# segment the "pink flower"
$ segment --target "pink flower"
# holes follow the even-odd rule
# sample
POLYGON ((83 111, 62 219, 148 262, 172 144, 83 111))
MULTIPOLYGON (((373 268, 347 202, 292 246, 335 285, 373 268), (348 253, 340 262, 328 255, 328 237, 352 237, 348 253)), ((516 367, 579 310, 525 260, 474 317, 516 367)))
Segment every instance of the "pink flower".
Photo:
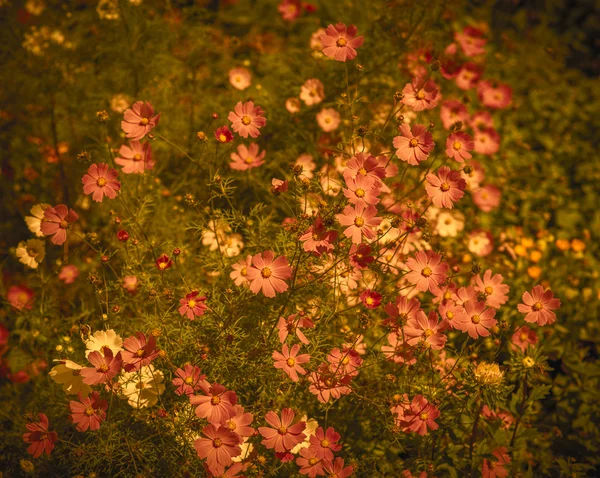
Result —
POLYGON ((306 252, 312 252, 318 255, 333 251, 334 247, 333 243, 337 240, 338 235, 337 231, 327 231, 321 217, 317 216, 314 222, 299 239, 303 243, 303 247, 306 252))
POLYGON ((457 290, 452 296, 452 301, 454 301, 458 306, 465 307, 468 302, 476 302, 478 299, 478 294, 476 289, 472 285, 467 287, 462 287, 457 290))
POLYGON ((449 300, 444 303, 440 304, 438 311, 443 320, 453 328, 458 328, 457 323, 460 317, 464 312, 463 307, 455 304, 452 300, 449 300))
POLYGON ((216 140, 220 143, 227 143, 233 141, 233 134, 229 129, 227 125, 220 127, 216 129, 214 133, 216 140))
POLYGON ((480 111, 472 115, 471 119, 469 124, 474 131, 480 130, 493 129, 494 127, 494 121, 490 112, 488 111, 480 111))
POLYGON ((346 478, 351 476, 353 472, 353 467, 351 466, 344 467, 344 461, 342 457, 338 457, 333 461, 324 461, 323 466, 324 471, 328 473, 330 478, 334 477, 341 478, 346 478))
POLYGON ((7 299, 10 305, 14 308, 20 311, 24 309, 31 309, 34 298, 34 292, 29 288, 23 285, 14 285, 8 288, 7 295, 7 299))
POLYGON ((194 365, 187 363, 182 370, 182 368, 178 368, 175 373, 176 377, 172 380, 172 384, 178 388, 174 391, 177 395, 181 395, 185 394, 189 396, 193 395, 198 390, 203 387, 207 388, 210 386, 206 380, 206 376, 201 373, 201 369, 194 365))
POLYGON ((499 189, 492 185, 487 185, 480 188, 475 189, 472 193, 473 201, 478 208, 485 212, 489 212, 499 206, 501 197, 501 193, 499 189))
POLYGON ((117 180, 118 174, 116 170, 111 168, 105 163, 100 164, 92 164, 88 169, 87 173, 83 176, 82 181, 84 194, 88 195, 92 194, 92 199, 97 202, 102 202, 105 195, 110 199, 114 199, 121 187, 121 183, 117 180))
POLYGON ((410 431, 415 432, 422 436, 426 435, 429 430, 435 430, 439 427, 435 420, 440 416, 440 412, 434 405, 430 403, 421 395, 417 395, 413 399, 408 409, 404 413, 404 418, 400 421, 404 431, 408 432, 410 431))
POLYGON ((246 68, 238 67, 230 70, 228 74, 230 84, 236 89, 242 91, 248 88, 251 84, 251 74, 246 68))
POLYGON ((476 289, 477 291, 486 295, 486 304, 490 307, 498 309, 507 302, 508 298, 507 295, 510 289, 508 285, 502 283, 504 277, 500 274, 495 274, 494 276, 492 271, 488 269, 485 272, 482 279, 480 275, 476 276, 476 289))
POLYGON ((155 337, 151 335, 147 338, 145 334, 141 332, 137 332, 134 336, 131 336, 124 340, 123 345, 124 350, 121 353, 123 359, 125 372, 129 372, 136 371, 145 366, 149 365, 154 359, 158 357, 159 352, 156 348, 156 342, 155 337))
POLYGON ((238 435, 230 431, 224 427, 219 427, 212 424, 203 428, 202 433, 208 438, 199 438, 194 441, 194 446, 199 457, 207 460, 207 464, 212 474, 218 476, 222 475, 225 467, 232 463, 232 458, 241 455, 240 440, 238 435))
POLYGON ((361 293, 359 297, 364 306, 369 309, 373 309, 377 307, 381 304, 382 296, 378 292, 367 289, 361 293))
POLYGON ((211 423, 217 425, 224 422, 235 414, 234 406, 237 402, 237 397, 235 392, 227 390, 224 386, 214 382, 211 386, 202 385, 202 389, 205 395, 194 395, 189 397, 191 404, 196 406, 195 413, 199 418, 206 418, 211 423))
POLYGON ((283 280, 291 278, 292 270, 285 256, 280 256, 275 259, 275 254, 271 251, 266 251, 252 257, 252 267, 247 270, 247 277, 250 282, 250 290, 256 295, 260 290, 267 297, 272 298, 278 293, 282 293, 288 289, 288 284, 283 280))
POLYGON ((488 231, 480 230, 474 230, 469 234, 468 243, 468 251, 480 257, 484 257, 490 254, 493 250, 494 243, 492 234, 488 231))
POLYGON ((74 265, 70 264, 62 267, 58 275, 59 280, 62 280, 66 284, 72 284, 79 275, 79 269, 74 265))
POLYGON ((316 450, 312 448, 302 448, 300 451, 300 457, 297 458, 296 463, 300 468, 299 473, 303 475, 307 475, 309 478, 313 478, 317 476, 324 476, 323 466, 322 468, 323 461, 322 457, 319 457, 316 450))
POLYGON ((352 242, 356 244, 363 242, 363 236, 369 241, 375 239, 377 235, 374 228, 381 224, 382 218, 376 217, 377 213, 377 208, 373 205, 366 207, 360 203, 355 206, 346 206, 342 214, 337 214, 336 218, 342 226, 348 226, 344 231, 345 236, 352 239, 352 242))
POLYGON ((340 123, 341 118, 339 113, 335 109, 331 108, 323 108, 316 116, 317 122, 318 124, 324 132, 331 132, 337 129, 340 123))
POLYGON ((330 364, 330 370, 335 374, 352 376, 357 376, 359 373, 359 369, 363 362, 363 360, 355 349, 344 349, 343 351, 336 347, 327 355, 327 359, 330 364))
POLYGON ((316 457, 330 461, 334 459, 334 452, 341 450, 342 446, 337 443, 341 437, 332 427, 328 427, 325 433, 322 427, 318 427, 314 435, 310 436, 310 449, 315 452, 316 457))
POLYGON ((292 114, 298 113, 300 111, 301 107, 301 102, 298 98, 292 97, 287 99, 285 103, 285 107, 288 112, 292 114))
POLYGON ((281 343, 284 343, 288 336, 288 334, 295 334, 302 343, 309 344, 310 342, 299 328, 314 328, 314 324, 310 318, 297 314, 292 314, 286 319, 280 316, 277 326, 279 331, 278 334, 281 343))
POLYGON ((417 165, 428 158, 435 145, 433 141, 431 133, 429 133, 424 125, 414 125, 412 133, 409 124, 402 124, 400 128, 402 136, 398 136, 394 137, 393 144, 396 149, 396 154, 399 159, 406 162, 410 165, 417 165))
POLYGON ((310 106, 315 105, 321 103, 325 96, 323 83, 320 80, 312 78, 307 80, 302 86, 300 92, 300 98, 306 105, 310 106))
POLYGON ((242 144, 238 145, 237 152, 231 153, 232 162, 230 163, 230 167, 235 170, 243 171, 261 166, 265 161, 262 159, 265 157, 266 151, 260 152, 258 144, 252 143, 247 147, 242 144))
POLYGON ((552 324, 556 320, 556 316, 553 310, 558 309, 561 305, 560 299, 554 298, 553 292, 549 289, 545 291, 541 285, 536 285, 531 292, 525 292, 522 297, 523 303, 518 305, 518 311, 522 313, 526 313, 525 321, 531 323, 535 322, 541 326, 552 324))
POLYGON ((282 0, 278 6, 278 10, 281 15, 282 19, 288 21, 292 22, 302 14, 301 4, 300 0, 282 0))
POLYGON ((300 348, 300 344, 294 344, 290 350, 287 344, 284 344, 282 348, 282 352, 274 351, 271 357, 275 360, 274 367, 278 369, 282 369, 295 383, 299 381, 298 373, 302 375, 306 375, 306 370, 299 365, 310 361, 310 355, 306 354, 298 355, 300 348))
POLYGON ((505 478, 509 476, 509 471, 504 466, 510 463, 511 459, 507 452, 508 451, 506 447, 499 447, 492 452, 496 460, 489 460, 484 457, 482 468, 482 478, 505 478))
POLYGON ((71 419, 77 426, 77 431, 98 430, 102 421, 104 421, 106 417, 106 411, 108 407, 107 401, 100 398, 98 391, 93 391, 90 396, 83 398, 81 392, 78 395, 79 401, 70 401, 69 405, 71 412, 71 419))
POLYGON ((58 439, 57 433, 53 431, 49 431, 49 421, 46 415, 42 413, 38 413, 39 422, 31 423, 26 424, 26 428, 30 431, 28 433, 24 433, 22 437, 25 442, 31 444, 26 451, 34 457, 32 458, 39 458, 43 453, 50 455, 58 439))
POLYGON ((431 311, 427 317, 423 311, 419 311, 415 319, 409 319, 403 330, 407 337, 409 345, 414 346, 421 343, 426 346, 434 350, 440 350, 444 348, 447 338, 441 331, 444 323, 440 323, 436 311, 431 311))
POLYGON ((264 427, 259 427, 258 431, 265 439, 261 442, 269 449, 274 449, 277 453, 282 453, 290 450, 303 441, 307 436, 302 432, 306 429, 306 424, 303 420, 292 425, 295 415, 291 408, 284 408, 281 412, 281 419, 275 412, 269 411, 265 416, 265 421, 274 428, 264 427))
POLYGON ((479 81, 477 89, 478 95, 481 102, 484 106, 495 109, 502 109, 507 107, 511 104, 512 98, 512 90, 508 85, 497 83, 495 85, 488 81, 479 81))
POLYGON ((309 376, 310 385, 309 390, 312 394, 316 395, 319 402, 326 403, 332 398, 337 400, 340 396, 350 394, 352 390, 349 384, 352 379, 352 375, 344 375, 331 370, 330 364, 322 363, 315 372, 312 372, 309 376))
POLYGON ((407 260, 406 265, 410 271, 405 277, 408 282, 415 285, 417 290, 424 292, 428 290, 435 294, 439 289, 439 285, 446 280, 449 267, 447 263, 441 261, 441 256, 431 251, 417 251, 414 257, 407 260))
POLYGON ((466 26, 462 32, 456 32, 454 36, 455 39, 459 44, 466 56, 471 57, 480 55, 485 53, 484 47, 488 41, 484 37, 484 32, 474 27, 466 26))
POLYGON ((327 28, 325 34, 320 37, 321 42, 323 47, 322 52, 328 57, 343 62, 354 59, 357 55, 356 49, 362 46, 364 40, 363 36, 356 37, 357 29, 354 25, 347 26, 342 23, 337 23, 334 27, 331 23, 327 28))
POLYGON ((449 135, 446 141, 446 155, 451 158, 455 159, 457 162, 462 163, 466 160, 471 159, 472 155, 468 152, 474 149, 474 143, 472 139, 468 134, 461 131, 459 131, 449 135))
POLYGON ((468 90, 474 88, 477 84, 483 72, 481 67, 476 64, 471 62, 468 62, 462 65, 455 79, 457 85, 460 89, 464 90, 468 90))
POLYGON ((275 178, 273 178, 271 182, 272 186, 271 187, 271 191, 272 193, 277 195, 288 191, 288 181, 286 180, 282 180, 275 178))
POLYGON ((239 287, 240 286, 249 283, 247 276, 247 272, 251 266, 252 260, 252 256, 248 255, 245 259, 241 259, 236 263, 231 266, 233 270, 230 274, 230 278, 234 280, 235 285, 239 287))
POLYGON ((115 163, 123 167, 122 172, 126 174, 143 174, 145 171, 153 169, 155 163, 152 159, 152 151, 151 144, 147 142, 143 144, 138 141, 131 141, 129 145, 122 145, 119 150, 120 157, 115 158, 115 163))
POLYGON ((266 125, 267 120, 264 116, 264 111, 258 106, 254 107, 254 102, 250 101, 245 103, 239 102, 235 106, 234 111, 229 113, 228 119, 232 124, 233 130, 243 137, 246 138, 250 135, 253 139, 261 135, 259 129, 266 125))
POLYGON ((242 438, 254 436, 254 429, 250 425, 253 420, 253 414, 245 412, 244 408, 239 405, 234 405, 234 412, 223 424, 228 430, 240 436, 242 438))
POLYGON ((471 338, 476 339, 481 336, 486 337, 490 335, 489 329, 497 324, 497 322, 494 318, 496 311, 491 308, 486 308, 485 302, 469 301, 465 304, 463 314, 461 314, 456 322, 456 327, 462 331, 468 333, 471 338))
POLYGON ((464 123, 468 120, 469 116, 467 109, 460 101, 454 100, 447 100, 442 103, 440 110, 440 115, 444 129, 450 129, 452 125, 459 121, 464 123))
POLYGON ((521 349, 524 353, 530 345, 534 345, 538 343, 538 338, 536 332, 528 327, 524 325, 514 332, 511 338, 513 344, 521 349))
POLYGON ((492 155, 498 152, 500 145, 500 137, 498 133, 492 128, 488 128, 483 130, 479 129, 474 132, 474 148, 475 152, 482 154, 488 155, 492 155))
POLYGON ((360 175, 373 180, 374 184, 377 184, 380 188, 383 184, 382 179, 386 177, 386 172, 384 168, 376 157, 362 153, 358 153, 347 162, 346 167, 343 172, 344 178, 348 177, 355 178, 360 175))
POLYGON ((124 276, 123 279, 122 285, 125 290, 129 293, 131 294, 135 294, 137 292, 137 288, 139 284, 139 282, 136 276, 124 276))
POLYGON ((394 304, 388 303, 383 310, 388 314, 389 318, 384 320, 383 324, 394 328, 403 326, 408 319, 416 319, 421 309, 420 310, 421 305, 419 300, 415 298, 409 300, 404 296, 397 296, 394 304))
POLYGON ((69 228, 69 224, 75 222, 78 218, 77 213, 63 204, 60 204, 54 207, 49 207, 45 209, 40 229, 43 234, 47 236, 52 235, 52 244, 61 245, 67 240, 67 229, 69 228))
POLYGON ((422 79, 418 77, 414 77, 412 82, 405 85, 402 92, 404 95, 402 103, 412 108, 413 111, 420 111, 435 108, 439 97, 439 89, 432 79, 424 83, 422 79))
POLYGON ((157 127, 160 118, 160 114, 154 116, 154 109, 149 102, 138 101, 132 105, 132 109, 127 109, 124 113, 124 119, 121 123, 122 130, 126 133, 126 137, 135 140, 139 140, 146 136, 156 125, 157 127))
POLYGON ((121 371, 122 361, 121 351, 114 357, 111 348, 104 348, 104 355, 97 351, 92 351, 88 356, 88 360, 94 367, 81 368, 80 374, 84 383, 90 385, 102 384, 110 381, 121 371))
POLYGON ((426 190, 434 205, 439 208, 452 208, 455 203, 464 196, 464 191, 467 185, 465 180, 461 178, 461 173, 458 171, 452 171, 448 166, 443 166, 438 169, 437 174, 429 173, 426 178, 427 180, 426 190))
POLYGON ((186 317, 191 320, 195 320, 195 318, 204 315, 204 311, 208 309, 204 302, 206 301, 206 296, 198 297, 200 293, 196 290, 193 290, 185 296, 185 298, 180 299, 180 306, 178 310, 181 315, 186 317))
POLYGON ((361 204, 365 206, 378 204, 380 201, 379 196, 382 190, 376 186, 380 183, 374 183, 373 179, 367 176, 357 175, 354 179, 348 175, 344 178, 348 187, 343 189, 344 195, 348 198, 349 202, 355 205, 361 204))

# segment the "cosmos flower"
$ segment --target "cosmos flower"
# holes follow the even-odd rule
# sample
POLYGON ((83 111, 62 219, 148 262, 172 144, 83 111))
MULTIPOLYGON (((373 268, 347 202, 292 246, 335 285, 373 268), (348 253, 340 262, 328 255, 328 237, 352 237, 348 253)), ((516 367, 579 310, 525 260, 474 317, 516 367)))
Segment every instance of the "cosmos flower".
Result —
POLYGON ((60 204, 54 207, 45 208, 44 215, 40 230, 47 236, 52 236, 52 243, 56 245, 61 245, 67 240, 67 231, 71 223, 75 222, 78 218, 77 213, 63 204, 60 204))
POLYGON ((460 171, 452 171, 446 165, 438 169, 437 174, 429 173, 426 178, 427 180, 426 190, 435 207, 452 209, 454 204, 464 196, 464 191, 466 188, 466 181, 462 178, 460 171))
POLYGON ((58 440, 57 433, 49 430, 49 421, 47 416, 42 413, 38 413, 39 422, 30 423, 26 424, 26 427, 30 432, 23 434, 23 440, 30 445, 26 451, 34 457, 32 458, 38 458, 44 453, 50 455, 58 440))
POLYGON ((235 106, 234 111, 230 112, 227 119, 232 123, 232 129, 242 137, 246 138, 250 135, 253 139, 261 135, 259 129, 266 125, 267 120, 264 116, 264 111, 258 106, 254 107, 254 102, 250 101, 245 103, 239 102, 235 106))
POLYGON ((556 316, 553 310, 558 309, 561 305, 560 299, 554 297, 553 293, 550 289, 546 290, 539 284, 533 288, 531 292, 525 292, 522 297, 523 303, 518 304, 518 311, 526 314, 525 321, 532 323, 534 322, 541 326, 551 324, 555 322, 556 316))
POLYGON ((271 251, 265 251, 252 257, 252 267, 247 270, 247 277, 250 282, 250 290, 256 294, 261 291, 265 297, 273 298, 278 293, 282 293, 288 289, 288 284, 284 281, 292 276, 292 270, 285 256, 280 256, 275 259, 275 254, 271 251))
POLYGON ((199 293, 197 290, 193 290, 180 300, 180 306, 178 310, 181 315, 186 317, 191 320, 195 320, 195 318, 204 315, 204 313, 208 308, 204 302, 206 301, 206 296, 199 297, 199 293))
POLYGON ((122 145, 119 150, 119 155, 121 156, 115 158, 115 163, 123 167, 122 172, 125 174, 143 174, 145 171, 153 169, 154 165, 154 161, 152 159, 152 148, 150 142, 142 143, 133 139, 128 145, 122 145))
POLYGON ((238 145, 237 152, 233 152, 230 156, 232 160, 230 164, 231 169, 242 171, 258 167, 266 162, 262 159, 265 157, 266 151, 260 151, 258 144, 252 142, 248 147, 242 144, 238 145))
POLYGON ((83 176, 82 181, 84 194, 91 195, 93 200, 97 202, 102 202, 104 195, 110 199, 114 199, 121 187, 121 183, 116 179, 118 175, 116 170, 109 167, 107 164, 102 163, 100 164, 92 164, 88 169, 87 173, 83 176))
POLYGON ((322 52, 328 57, 343 62, 354 59, 357 55, 356 49, 362 46, 364 40, 363 36, 356 36, 357 32, 357 28, 353 25, 347 26, 342 23, 337 23, 335 26, 331 24, 328 26, 324 34, 320 36, 320 40, 323 47, 322 52))
POLYGON ((33 269, 36 269, 43 260, 45 256, 45 246, 44 242, 38 239, 28 239, 30 240, 20 242, 17 247, 16 251, 16 255, 19 259, 20 262, 33 269))
POLYGON ((394 137, 393 144, 396 149, 396 154, 400 160, 404 161, 411 165, 415 166, 428 158, 435 145, 432 135, 424 125, 415 125, 411 128, 408 124, 402 124, 400 127, 401 136, 394 137))
POLYGON ((229 70, 228 76, 230 84, 236 89, 242 91, 248 88, 251 84, 251 74, 246 68, 240 67, 229 70))
POLYGON ((287 344, 283 344, 281 352, 275 351, 273 352, 272 357, 275 362, 274 365, 275 368, 283 370, 294 382, 299 382, 298 374, 302 375, 306 375, 306 370, 300 366, 301 364, 309 362, 311 356, 307 354, 298 355, 300 348, 300 344, 294 344, 290 349, 287 344))
POLYGON ((70 401, 69 405, 71 412, 71 419, 76 426, 78 431, 95 430, 99 430, 101 422, 105 420, 108 404, 106 400, 101 399, 97 391, 93 391, 90 396, 83 396, 80 392, 78 395, 78 401, 70 401))
POLYGON ((472 158, 472 155, 468 152, 474 149, 474 142, 470 136, 462 131, 458 131, 449 135, 446 141, 446 155, 460 163, 472 158))
POLYGON ((292 425, 295 415, 291 408, 284 408, 281 412, 281 417, 271 410, 265 415, 265 419, 272 428, 268 427, 259 427, 258 431, 264 438, 261 443, 269 449, 273 449, 277 452, 282 453, 290 450, 295 446, 304 440, 306 435, 302 432, 306 429, 306 424, 303 420, 292 425))
POLYGON ((154 107, 148 102, 138 101, 132 105, 131 109, 127 109, 124 113, 124 119, 121 123, 122 130, 126 133, 126 137, 135 140, 139 140, 146 136, 156 125, 157 127, 160 118, 160 114, 154 116, 154 107))

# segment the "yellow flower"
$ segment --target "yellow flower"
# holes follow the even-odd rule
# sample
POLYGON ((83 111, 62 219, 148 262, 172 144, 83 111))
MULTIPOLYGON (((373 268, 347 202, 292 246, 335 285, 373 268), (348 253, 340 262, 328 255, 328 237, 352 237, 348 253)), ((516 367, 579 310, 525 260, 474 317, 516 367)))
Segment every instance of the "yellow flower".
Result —
POLYGON ((586 244, 582 241, 578 239, 573 239, 571 242, 571 248, 576 252, 581 252, 585 250, 586 248, 586 244))
POLYGON ((501 384, 503 380, 504 374, 496 363, 481 362, 475 369, 475 377, 478 383, 482 385, 493 386, 497 386, 501 384))
POLYGON ((533 279, 537 279, 541 276, 542 272, 542 270, 540 267, 536 266, 532 266, 527 269, 527 271, 529 276, 533 279))

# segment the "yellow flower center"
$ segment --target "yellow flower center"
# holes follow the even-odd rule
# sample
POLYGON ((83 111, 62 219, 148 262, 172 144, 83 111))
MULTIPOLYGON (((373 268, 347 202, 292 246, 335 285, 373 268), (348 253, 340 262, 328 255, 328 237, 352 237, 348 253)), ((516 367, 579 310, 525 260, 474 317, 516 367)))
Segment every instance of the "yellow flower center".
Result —
POLYGON ((479 324, 480 320, 480 316, 477 314, 476 314, 471 317, 472 324, 479 324))
POLYGON ((142 155, 138 153, 133 156, 133 161, 138 162, 142 160, 142 155))
POLYGON ((447 182, 443 182, 440 187, 441 191, 445 192, 449 191, 450 187, 448 183, 447 182))
POLYGON ((528 337, 529 336, 525 333, 523 331, 520 335, 520 340, 522 341, 526 341, 528 337))
POLYGON ((37 255, 37 251, 35 249, 31 248, 27 248, 26 250, 27 254, 31 257, 35 257, 37 255))
POLYGON ((284 435, 287 433, 287 428, 285 426, 281 426, 278 430, 279 434, 284 435))
POLYGON ((90 406, 85 409, 85 415, 89 416, 93 416, 95 414, 95 410, 90 406))
POLYGON ((254 160, 255 158, 251 156, 249 156, 245 159, 245 163, 250 164, 255 161, 254 160))
POLYGON ((269 278, 272 274, 271 269, 267 267, 266 267, 262 269, 261 274, 263 278, 269 278))
POLYGON ((141 357, 143 357, 145 353, 145 351, 141 348, 137 350, 136 355, 136 356, 141 357))
POLYGON ((349 357, 347 356, 345 356, 341 362, 344 365, 348 365, 350 361, 349 357))
POLYGON ((418 140, 415 138, 414 138, 410 140, 409 145, 412 147, 416 147, 418 144, 418 140))
POLYGON ((240 273, 242 276, 246 276, 247 274, 247 267, 243 267, 240 271, 240 273))
POLYGON ((330 442, 326 439, 323 439, 321 442, 321 446, 324 448, 328 448, 330 446, 330 442))
POLYGON ((235 431, 237 426, 235 422, 232 420, 231 420, 227 422, 227 426, 230 431, 235 431))
POLYGON ((226 135, 221 133, 218 138, 220 142, 224 143, 228 140, 227 139, 226 135))
POLYGON ((453 148, 458 151, 459 150, 462 148, 462 143, 459 141, 455 141, 453 144, 453 148))
POLYGON ((216 406, 217 405, 219 404, 221 400, 219 396, 213 396, 211 399, 211 404, 216 406))
POLYGON ((539 302, 536 302, 532 307, 533 310, 535 311, 539 311, 543 309, 543 305, 539 302))
POLYGON ((450 320, 452 320, 454 317, 455 316, 453 312, 451 311, 447 311, 446 314, 446 318, 450 320))
POLYGON ((362 175, 362 176, 366 176, 367 174, 367 170, 364 168, 360 168, 358 171, 358 173, 362 175))
POLYGON ((245 115, 244 115, 241 120, 242 123, 247 126, 248 125, 251 123, 251 118, 249 116, 245 115))
POLYGON ((290 367, 294 367, 296 362, 294 358, 291 357, 286 360, 286 364, 290 367))
POLYGON ((106 373, 109 369, 108 365, 104 363, 99 366, 99 370, 104 373, 106 373))
POLYGON ((535 360, 531 357, 525 357, 522 362, 524 366, 524 367, 529 368, 533 367, 535 364, 535 360))
POLYGON ((493 288, 489 286, 484 289, 485 293, 489 295, 493 293, 493 288))
POLYGON ((452 297, 452 295, 450 291, 446 291, 443 296, 444 299, 446 300, 450 300, 452 297))
POLYGON ((365 303, 368 305, 372 305, 374 301, 373 300, 371 297, 367 297, 369 298, 366 298, 365 303))
POLYGON ((429 415, 427 412, 424 412, 419 415, 421 416, 419 416, 422 421, 426 421, 428 419, 429 415))
POLYGON ((216 448, 218 448, 222 446, 222 442, 221 439, 217 438, 213 440, 213 446, 216 448))
POLYGON ((434 334, 434 331, 431 329, 426 329, 425 332, 425 336, 428 337, 429 337, 434 334))
POLYGON ((60 227, 64 229, 65 229, 69 226, 68 225, 67 221, 63 220, 61 220, 59 224, 60 227))
POLYGON ((431 268, 430 267, 426 267, 422 270, 421 275, 425 277, 429 277, 431 276, 433 272, 431 268))
POLYGON ((187 385, 191 385, 193 382, 193 378, 191 377, 186 377, 184 380, 184 381, 187 385))
POLYGON ((347 44, 347 40, 344 38, 340 38, 336 41, 336 45, 339 47, 345 47, 347 44))
POLYGON ((365 190, 361 188, 357 188, 359 189, 356 189, 355 193, 357 197, 361 198, 365 196, 365 190))
POLYGON ((362 227, 364 224, 364 219, 361 217, 357 217, 356 219, 355 217, 354 224, 358 227, 362 227))
POLYGON ((423 100, 425 97, 425 92, 423 90, 419 90, 416 94, 416 98, 420 100, 423 100))
POLYGON ((149 119, 147 118, 143 118, 140 120, 140 124, 143 125, 147 125, 149 123, 149 119))
POLYGON ((159 264, 159 268, 161 269, 165 269, 167 267, 167 263, 166 262, 162 262, 159 264))
POLYGON ((197 303, 195 300, 189 300, 187 304, 188 307, 190 308, 194 308, 197 303))

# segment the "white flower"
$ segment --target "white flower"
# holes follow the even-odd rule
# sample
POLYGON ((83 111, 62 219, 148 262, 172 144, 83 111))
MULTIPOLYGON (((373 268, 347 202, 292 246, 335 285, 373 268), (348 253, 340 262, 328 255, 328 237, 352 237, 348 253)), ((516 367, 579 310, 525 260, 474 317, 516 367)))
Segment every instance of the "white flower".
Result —
POLYGON ((20 242, 16 250, 16 254, 20 262, 31 268, 36 269, 45 256, 45 245, 43 241, 38 239, 30 239, 30 240, 20 242))
POLYGON ((122 350, 123 340, 114 330, 110 329, 105 331, 101 330, 96 331, 86 342, 86 350, 85 354, 87 358, 92 351, 97 351, 104 355, 104 351, 107 347, 112 351, 114 356, 120 351, 122 350))
POLYGON ((158 396, 163 393, 165 389, 163 373, 159 370, 155 370, 154 365, 150 364, 143 367, 138 371, 134 372, 125 372, 121 374, 118 382, 121 388, 120 393, 124 399, 127 399, 130 406, 134 408, 142 408, 154 406, 158 401, 158 396))
POLYGON ((435 231, 438 234, 443 237, 456 237, 464 228, 464 215, 458 211, 451 212, 443 211, 438 215, 435 231))
POLYGON ((63 389, 65 393, 75 395, 80 392, 85 396, 90 394, 92 390, 90 386, 83 383, 83 380, 80 374, 80 371, 83 367, 69 360, 54 360, 55 362, 59 362, 59 364, 52 368, 49 374, 50 376, 55 382, 63 385, 63 389))
POLYGON ((44 216, 44 211, 51 205, 42 203, 34 206, 31 208, 30 212, 33 216, 26 216, 25 220, 30 231, 38 237, 43 237, 44 235, 41 231, 41 223, 44 216))
POLYGON ((236 457, 232 457, 232 461, 236 463, 241 461, 249 457, 254 448, 252 444, 248 441, 250 439, 246 436, 243 443, 239 445, 241 449, 241 453, 237 456, 236 457))

